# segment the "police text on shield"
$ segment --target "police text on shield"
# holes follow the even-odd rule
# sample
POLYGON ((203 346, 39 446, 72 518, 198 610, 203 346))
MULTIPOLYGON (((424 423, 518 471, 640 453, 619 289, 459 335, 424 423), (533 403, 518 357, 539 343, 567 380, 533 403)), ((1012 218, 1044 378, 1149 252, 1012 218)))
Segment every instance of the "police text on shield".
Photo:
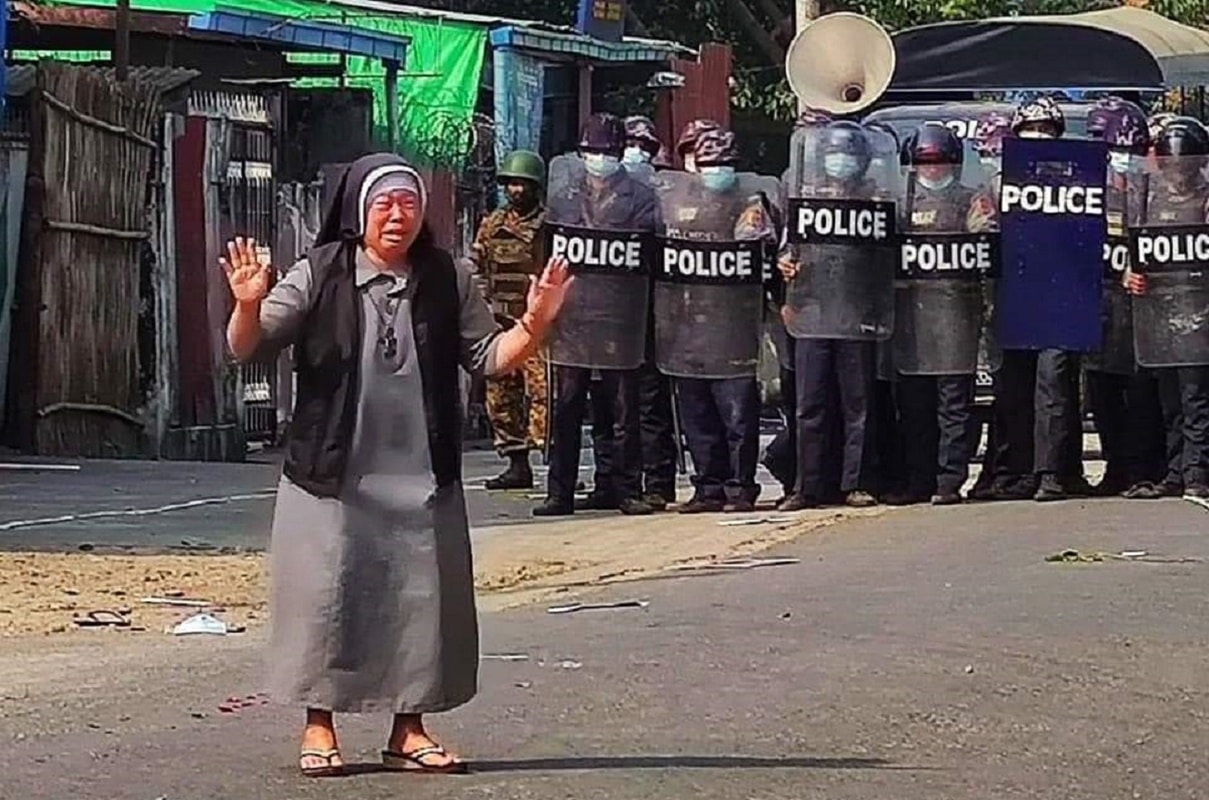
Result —
POLYGON ((901 270, 906 274, 934 277, 973 277, 990 272, 994 265, 994 247, 989 239, 957 240, 955 236, 953 241, 907 241, 902 244, 900 255, 901 270))
POLYGON ((1084 215, 1098 217, 1104 214, 1104 188, 1097 186, 1076 186, 1023 185, 1004 183, 1001 190, 1000 209, 1004 214, 1017 211, 1049 215, 1084 215))
POLYGON ((592 235, 555 229, 551 238, 551 257, 565 259, 572 267, 607 272, 635 272, 643 269, 643 241, 631 237, 613 238, 599 232, 592 235))
POLYGON ((826 205, 813 200, 810 204, 799 205, 796 210, 795 231, 800 241, 808 242, 822 239, 873 242, 883 242, 893 234, 892 220, 893 212, 884 204, 844 204, 826 205))
POLYGON ((1192 229, 1177 229, 1149 230, 1136 235, 1135 252, 1138 266, 1143 270, 1158 271, 1209 267, 1209 228, 1196 228, 1192 229))

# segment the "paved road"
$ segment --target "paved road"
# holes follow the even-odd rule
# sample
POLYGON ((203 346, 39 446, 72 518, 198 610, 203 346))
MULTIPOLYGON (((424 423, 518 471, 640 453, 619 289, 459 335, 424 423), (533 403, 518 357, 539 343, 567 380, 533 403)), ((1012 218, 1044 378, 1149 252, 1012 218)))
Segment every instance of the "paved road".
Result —
MULTIPOLYGON (((0 550, 41 549, 76 549, 82 542, 102 546, 174 547, 187 540, 223 547, 259 549, 267 545, 273 505, 272 492, 280 475, 276 456, 260 456, 251 464, 127 461, 80 461, 80 471, 31 471, 0 468, 0 550), (70 516, 93 515, 75 519, 55 519, 70 516)), ((471 449, 463 455, 468 507, 473 528, 485 528, 534 521, 530 513, 538 492, 544 497, 546 467, 536 465, 536 492, 493 493, 482 490, 483 481, 498 474, 504 465, 491 450, 471 449)), ((581 453, 581 478, 592 481, 592 453, 589 447, 581 453)), ((761 469, 765 497, 779 497, 779 485, 761 469)), ((0 458, 3 462, 39 463, 37 459, 0 458)), ((688 476, 680 476, 681 487, 688 490, 688 476)), ((61 464, 70 462, 45 460, 40 463, 61 464)))
MULTIPOLYGON (((526 653, 526 661, 484 660, 481 696, 470 706, 435 723, 437 730, 479 762, 476 775, 446 779, 365 773, 335 782, 304 782, 291 770, 298 716, 266 705, 230 717, 215 710, 225 696, 258 691, 261 652, 258 638, 190 641, 100 632, 80 645, 37 639, 0 653, 0 796, 124 800, 474 798, 541 800, 571 798, 902 800, 1203 798, 1209 775, 1205 738, 1209 677, 1205 667, 1207 563, 1123 562, 1047 564, 1044 557, 1069 546, 1085 551, 1147 550, 1154 558, 1209 557, 1209 516, 1185 501, 1024 504, 902 511, 839 525, 783 549, 802 563, 745 573, 615 585, 604 597, 647 597, 650 609, 553 616, 531 608, 484 616, 485 654, 526 653)), ((384 718, 348 718, 342 732, 348 757, 370 763, 383 736, 384 718)))

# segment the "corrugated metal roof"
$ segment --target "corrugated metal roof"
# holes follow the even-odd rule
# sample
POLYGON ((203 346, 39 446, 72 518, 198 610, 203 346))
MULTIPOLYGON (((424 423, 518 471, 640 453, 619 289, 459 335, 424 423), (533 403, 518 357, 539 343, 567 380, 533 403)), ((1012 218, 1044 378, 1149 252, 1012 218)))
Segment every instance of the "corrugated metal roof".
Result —
MULTIPOLYGON (((168 92, 181 87, 202 74, 197 70, 175 67, 132 66, 129 71, 130 78, 137 81, 154 84, 162 92, 168 92)), ((19 64, 6 67, 6 81, 5 94, 10 97, 20 97, 29 93, 34 87, 36 79, 36 64, 19 64)), ((100 71, 110 78, 115 77, 113 68, 91 67, 82 68, 100 71)))
MULTIPOLYGON (((415 17, 435 21, 446 20, 452 22, 489 27, 516 27, 574 36, 589 42, 598 41, 576 31, 573 27, 553 24, 535 20, 517 19, 499 16, 464 13, 377 0, 327 0, 327 4, 333 7, 335 15, 339 13, 335 8, 357 9, 385 14, 415 17)), ((678 43, 669 41, 626 36, 623 43, 678 55, 695 55, 697 51, 678 43)))

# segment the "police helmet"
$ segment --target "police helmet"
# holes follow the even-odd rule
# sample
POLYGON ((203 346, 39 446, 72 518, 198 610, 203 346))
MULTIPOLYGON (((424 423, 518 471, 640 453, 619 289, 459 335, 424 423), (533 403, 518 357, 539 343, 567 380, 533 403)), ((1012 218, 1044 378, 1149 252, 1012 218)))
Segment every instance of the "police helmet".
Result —
POLYGON ((707 119, 697 119, 688 123, 683 130, 676 144, 676 150, 682 157, 694 147, 698 137, 708 131, 722 130, 722 126, 715 121, 707 119))
POLYGON ((1153 114, 1148 120, 1148 126, 1151 140, 1154 141, 1158 139, 1160 134, 1167 125, 1179 116, 1171 112, 1164 111, 1153 114))
POLYGON ((1011 119, 1002 113, 994 111, 980 119, 975 130, 973 148, 980 158, 998 158, 1002 156, 1003 140, 1012 133, 1011 119))
POLYGON ((1109 96, 1097 100, 1088 111, 1086 122, 1086 128, 1089 138, 1096 139, 1102 139, 1114 111, 1124 102, 1121 98, 1114 96, 1109 96))
POLYGON ((890 124, 879 120, 876 120, 865 123, 865 127, 866 131, 878 133, 888 138, 888 141, 892 141, 896 150, 899 148, 899 138, 898 134, 890 124))
POLYGON ((1022 129, 1030 125, 1048 125, 1054 128, 1057 136, 1061 137, 1065 132, 1065 119, 1061 110, 1052 98, 1043 96, 1023 103, 1016 109, 1012 120, 1011 127, 1012 133, 1019 134, 1022 129))
POLYGON ((517 150, 507 154, 497 170, 497 180, 502 183, 511 180, 519 179, 531 181, 544 186, 546 169, 544 160, 536 153, 524 150, 517 150))
POLYGON ((916 166, 928 164, 958 166, 964 161, 964 144, 953 131, 939 122, 925 122, 908 136, 901 149, 901 163, 905 166, 916 166))
POLYGON ((635 142, 645 150, 653 155, 659 151, 662 146, 657 134, 654 123, 648 117, 636 115, 625 118, 624 123, 627 141, 635 142))
POLYGON ((1194 118, 1188 117, 1175 117, 1168 122, 1154 142, 1155 155, 1160 158, 1203 158, 1209 155, 1209 132, 1203 124, 1194 118))
POLYGON ((1119 99, 1115 104, 1102 108, 1104 124, 1099 137, 1111 148, 1143 155, 1150 148, 1151 138, 1148 124, 1144 111, 1134 103, 1119 99))

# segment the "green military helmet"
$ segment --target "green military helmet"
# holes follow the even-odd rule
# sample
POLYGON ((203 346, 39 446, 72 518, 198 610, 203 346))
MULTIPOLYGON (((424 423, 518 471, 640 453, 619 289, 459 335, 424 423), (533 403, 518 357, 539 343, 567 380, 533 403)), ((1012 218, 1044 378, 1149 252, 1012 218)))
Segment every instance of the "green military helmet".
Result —
POLYGON ((545 163, 541 156, 531 151, 523 150, 518 150, 508 153, 501 163, 497 171, 497 179, 502 182, 508 179, 523 179, 532 181, 544 187, 546 173, 545 163))

